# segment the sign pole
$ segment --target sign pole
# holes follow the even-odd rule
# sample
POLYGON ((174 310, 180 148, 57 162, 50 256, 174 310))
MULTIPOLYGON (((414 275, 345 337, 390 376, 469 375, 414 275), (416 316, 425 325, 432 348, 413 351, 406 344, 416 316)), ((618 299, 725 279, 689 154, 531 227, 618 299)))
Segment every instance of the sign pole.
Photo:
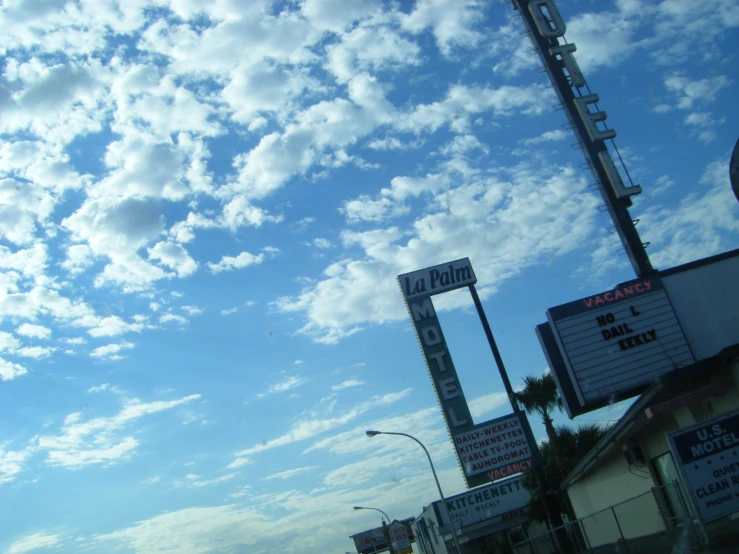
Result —
MULTIPOLYGON (((484 330, 512 408, 516 414, 520 414, 520 417, 525 417, 515 399, 515 395, 502 359, 474 284, 470 284, 469 289, 476 309, 484 330)), ((536 465, 533 470, 535 474, 547 517, 551 526, 556 529, 564 525, 561 515, 547 494, 548 484, 541 465, 536 465)), ((562 552, 567 552, 568 539, 565 532, 560 535, 555 533, 559 548, 562 552)), ((534 440, 530 446, 533 454, 540 459, 538 443, 534 440)))
POLYGON ((389 529, 384 520, 381 520, 384 534, 385 535, 388 546, 388 552, 391 554, 395 554, 395 552, 392 545, 392 537, 389 529))
MULTIPOLYGON (((484 330, 487 340, 492 352, 512 408, 516 414, 520 412, 520 407, 515 400, 515 396, 502 359, 480 300, 474 284, 470 284, 469 289, 476 309, 484 330)), ((538 449, 538 446, 533 446, 538 449)))

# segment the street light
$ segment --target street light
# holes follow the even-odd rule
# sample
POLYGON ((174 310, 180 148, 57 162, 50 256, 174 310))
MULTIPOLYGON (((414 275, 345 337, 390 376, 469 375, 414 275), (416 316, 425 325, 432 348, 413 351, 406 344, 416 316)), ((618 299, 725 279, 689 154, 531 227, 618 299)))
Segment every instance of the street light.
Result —
POLYGON ((428 459, 437 487, 441 500, 441 504, 445 514, 451 533, 454 544, 458 554, 462 554, 462 552, 457 541, 457 539, 447 507, 445 498, 443 493, 430 455, 427 449, 420 440, 409 434, 397 432, 386 432, 374 430, 368 430, 365 434, 369 437, 373 437, 381 434, 403 436, 412 439, 422 447, 428 459))
POLYGON ((354 506, 353 509, 356 510, 373 510, 381 512, 385 517, 389 525, 391 523, 391 521, 386 513, 382 510, 375 508, 368 507, 354 506))
MULTIPOLYGON (((374 510, 382 513, 387 520, 389 526, 391 521, 388 515, 382 510, 376 508, 368 507, 354 506, 353 509, 356 510, 374 510)), ((388 548, 390 553, 393 553, 392 545, 390 543, 390 538, 388 534, 389 532, 389 527, 388 529, 383 531, 386 535, 388 543, 388 548)), ((372 545, 376 553, 377 552, 377 548, 375 544, 372 545)), ((383 524, 384 527, 384 521, 383 524)))

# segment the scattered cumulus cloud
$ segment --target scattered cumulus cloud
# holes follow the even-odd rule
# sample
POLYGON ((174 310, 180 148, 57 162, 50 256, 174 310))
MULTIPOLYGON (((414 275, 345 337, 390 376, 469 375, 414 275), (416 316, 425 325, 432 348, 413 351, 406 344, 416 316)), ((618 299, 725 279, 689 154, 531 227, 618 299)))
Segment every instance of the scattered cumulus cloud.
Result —
POLYGON ((62 540, 62 536, 58 534, 52 534, 43 532, 39 532, 24 537, 13 542, 7 550, 7 554, 21 554, 42 549, 48 549, 57 546, 62 540))
POLYGON ((16 333, 20 335, 32 338, 43 339, 48 339, 51 335, 51 329, 48 328, 41 325, 31 324, 27 323, 23 323, 16 329, 16 333))
POLYGON ((133 348, 134 344, 130 342, 123 343, 113 343, 95 348, 90 354, 92 357, 110 360, 118 360, 123 358, 119 353, 133 348))
POLYGON ((360 380, 354 379, 351 379, 344 381, 338 385, 332 386, 332 391, 337 391, 345 389, 364 385, 366 383, 360 380))
POLYGON ((272 474, 268 476, 263 478, 263 480, 269 480, 278 479, 285 480, 293 477, 300 474, 312 471, 319 468, 317 466, 308 466, 304 467, 296 468, 272 474))

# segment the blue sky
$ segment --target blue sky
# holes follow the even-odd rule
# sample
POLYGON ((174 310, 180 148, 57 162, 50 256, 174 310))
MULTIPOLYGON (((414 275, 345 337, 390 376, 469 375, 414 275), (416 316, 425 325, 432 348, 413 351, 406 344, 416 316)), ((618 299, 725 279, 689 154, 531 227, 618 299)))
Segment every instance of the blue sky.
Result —
MULTIPOLYGON (((431 449, 447 494, 462 492, 463 482, 394 276, 465 256, 471 259, 484 305, 514 383, 547 367, 533 330, 549 308, 608 288, 634 276, 596 196, 548 82, 507 1, 251 0, 9 1, 0 6, 0 353, 0 511, 2 552, 261 553, 342 553, 353 549, 348 536, 379 523, 376 511, 353 512, 352 505, 378 507, 399 519, 415 516, 436 497, 425 459, 413 443, 398 437, 364 437, 367 428, 414 433, 431 449)), ((739 246, 739 208, 728 181, 728 157, 737 138, 739 7, 734 0, 562 0, 558 3, 591 90, 598 93, 629 173, 644 190, 631 210, 655 267, 665 268, 739 246)), ((437 302, 448 343, 477 423, 507 413, 502 386, 467 294, 449 292, 437 302)), ((603 422, 618 416, 620 405, 582 417, 603 422)), ((540 422, 533 420, 536 437, 545 435, 540 422)))

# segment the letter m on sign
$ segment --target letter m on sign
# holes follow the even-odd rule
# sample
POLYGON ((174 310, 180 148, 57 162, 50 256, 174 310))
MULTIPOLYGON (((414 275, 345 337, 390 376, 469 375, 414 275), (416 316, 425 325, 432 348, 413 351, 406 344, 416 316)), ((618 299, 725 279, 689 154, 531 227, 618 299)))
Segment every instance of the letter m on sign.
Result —
POLYGON ((459 268, 455 269, 455 274, 456 282, 466 281, 472 279, 472 273, 470 267, 459 268))
POLYGON ((416 302, 412 302, 410 305, 411 314, 414 321, 419 321, 423 319, 431 318, 436 316, 434 308, 431 299, 427 296, 422 303, 416 302))

